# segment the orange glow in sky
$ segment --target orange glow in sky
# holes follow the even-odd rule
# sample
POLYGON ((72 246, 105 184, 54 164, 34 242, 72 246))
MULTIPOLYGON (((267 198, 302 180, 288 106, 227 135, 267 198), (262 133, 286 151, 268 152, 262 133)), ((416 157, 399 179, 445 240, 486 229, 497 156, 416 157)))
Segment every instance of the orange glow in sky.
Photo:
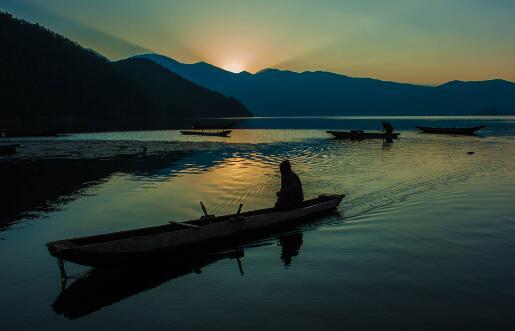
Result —
POLYGON ((253 73, 268 68, 298 71, 315 70, 329 71, 356 77, 368 77, 409 83, 438 84, 453 80, 481 80, 499 78, 515 81, 515 1, 501 0, 478 1, 466 0, 321 0, 317 1, 307 0, 221 0, 217 1, 197 0, 110 0, 71 1, 67 0, 22 0, 10 1, 0 0, 0 8, 28 21, 38 23, 114 60, 145 53, 158 53, 184 63, 206 62, 233 72, 248 71, 253 73))
POLYGON ((240 63, 236 62, 229 62, 229 63, 222 65, 222 69, 235 73, 238 73, 244 71, 245 69, 244 65, 240 63))

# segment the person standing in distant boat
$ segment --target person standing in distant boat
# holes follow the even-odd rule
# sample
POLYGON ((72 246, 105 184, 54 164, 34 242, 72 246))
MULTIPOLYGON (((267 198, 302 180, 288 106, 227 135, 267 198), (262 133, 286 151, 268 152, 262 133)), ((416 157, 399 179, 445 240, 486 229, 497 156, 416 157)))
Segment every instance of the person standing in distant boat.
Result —
POLYGON ((289 161, 285 160, 280 164, 281 180, 281 187, 280 191, 276 194, 278 198, 274 208, 283 209, 287 209, 294 208, 298 206, 303 203, 304 198, 302 186, 300 179, 296 173, 291 169, 291 165, 289 161))
POLYGON ((388 122, 382 121, 383 128, 383 132, 384 132, 388 135, 392 135, 394 131, 394 127, 388 122))

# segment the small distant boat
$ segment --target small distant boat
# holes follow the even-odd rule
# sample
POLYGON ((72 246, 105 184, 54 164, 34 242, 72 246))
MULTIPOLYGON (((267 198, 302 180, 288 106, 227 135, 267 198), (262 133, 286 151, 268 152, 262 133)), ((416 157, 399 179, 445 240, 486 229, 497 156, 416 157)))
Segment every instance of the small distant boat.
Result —
POLYGON ((235 241, 283 226, 291 225, 311 217, 333 210, 338 206, 345 195, 323 195, 313 199, 304 201, 302 205, 297 208, 289 210, 280 210, 273 208, 264 209, 240 213, 242 204, 236 214, 217 217, 208 214, 201 202, 205 215, 198 219, 182 222, 169 222, 169 224, 126 231, 50 242, 47 246, 50 254, 58 259, 63 272, 62 260, 90 266, 106 266, 152 260, 153 257, 158 257, 161 253, 183 255, 216 247, 227 245, 235 241))
POLYGON ((0 145, 0 155, 15 155, 16 153, 17 148, 21 145, 18 144, 11 144, 7 145, 0 145))
POLYGON ((443 134, 465 135, 472 135, 477 131, 486 127, 487 126, 484 125, 480 126, 473 127, 457 128, 437 128, 433 127, 417 126, 416 127, 424 133, 443 134))
POLYGON ((194 130, 184 130, 179 132, 184 135, 192 135, 209 136, 213 136, 226 137, 233 131, 229 130, 213 131, 209 131, 200 130, 202 131, 194 130))
POLYGON ((325 131, 328 133, 339 139, 363 140, 364 139, 386 139, 384 140, 393 139, 398 139, 399 133, 395 133, 389 134, 381 132, 366 132, 359 130, 355 130, 351 131, 325 131))

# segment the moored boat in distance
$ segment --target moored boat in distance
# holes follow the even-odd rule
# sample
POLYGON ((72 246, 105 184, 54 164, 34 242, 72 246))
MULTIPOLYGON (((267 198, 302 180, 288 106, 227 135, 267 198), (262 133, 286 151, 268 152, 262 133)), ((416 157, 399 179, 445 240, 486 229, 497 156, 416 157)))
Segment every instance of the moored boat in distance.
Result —
POLYGON ((393 133, 389 134, 381 132, 366 132, 359 130, 354 130, 352 131, 325 131, 328 133, 339 139, 349 139, 353 140, 372 139, 386 139, 384 140, 393 139, 398 139, 400 133, 393 133))
POLYGON ((228 135, 233 131, 229 130, 213 131, 206 130, 208 131, 200 130, 183 130, 182 129, 181 134, 186 135, 194 135, 207 136, 211 136, 228 137, 228 135))
POLYGON ((454 128, 440 128, 432 127, 420 126, 416 126, 416 128, 420 130, 423 133, 445 134, 462 135, 471 135, 475 134, 475 132, 486 127, 485 125, 481 125, 481 126, 472 127, 454 128))
POLYGON ((17 148, 21 145, 19 144, 10 144, 6 145, 0 145, 0 155, 15 155, 16 153, 17 148))
POLYGON ((152 260, 152 257, 160 256, 164 251, 166 254, 185 255, 193 254, 197 251, 201 252, 207 249, 223 248, 231 243, 240 241, 244 238, 252 237, 283 226, 290 226, 317 215, 329 212, 336 209, 345 195, 322 195, 316 198, 304 201, 298 208, 287 210, 279 210, 275 208, 264 209, 240 213, 241 205, 239 213, 217 217, 213 215, 208 215, 203 205, 205 216, 198 219, 182 222, 170 222, 164 225, 92 236, 69 239, 51 242, 46 245, 51 255, 59 259, 90 266, 106 266, 152 260))

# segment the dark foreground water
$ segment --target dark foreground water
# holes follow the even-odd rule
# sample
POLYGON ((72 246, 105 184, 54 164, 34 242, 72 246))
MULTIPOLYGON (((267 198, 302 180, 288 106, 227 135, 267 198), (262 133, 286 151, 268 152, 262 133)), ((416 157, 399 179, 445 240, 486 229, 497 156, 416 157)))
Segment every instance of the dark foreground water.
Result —
MULTIPOLYGON (((122 159, 106 167, 98 159, 79 165, 64 164, 61 175, 77 174, 72 179, 83 178, 82 184, 53 194, 50 202, 53 208, 3 224, 0 238, 0 329, 5 330, 32 329, 71 330, 210 329, 223 330, 336 329, 359 330, 470 330, 513 329, 515 319, 515 118, 432 118, 390 119, 400 129, 402 138, 390 144, 379 141, 350 142, 331 139, 322 129, 339 128, 372 129, 379 126, 377 119, 351 118, 285 119, 259 119, 247 121, 227 139, 184 137, 172 131, 88 134, 59 138, 69 140, 109 139, 220 141, 224 143, 205 149, 180 154, 142 167, 132 166, 122 159), (292 230, 243 247, 242 271, 233 254, 219 254, 180 268, 164 265, 148 270, 128 269, 117 272, 95 271, 78 280, 69 280, 63 291, 55 260, 49 256, 44 243, 65 238, 127 229, 198 217, 202 213, 197 203, 202 200, 211 212, 221 215, 235 211, 241 202, 246 210, 271 206, 279 185, 278 163, 287 157, 303 181, 306 198, 325 193, 347 193, 338 212, 292 230), (444 126, 485 124, 489 127, 474 137, 417 134, 412 125, 429 123, 444 126), (80 171, 96 171, 98 176, 83 176, 80 171), (292 127, 297 129, 262 129, 292 127)), ((85 272, 88 268, 67 264, 69 273, 85 272)), ((46 190, 28 185, 25 190, 46 190)), ((52 180, 45 180, 44 185, 51 186, 52 180)), ((41 185, 36 175, 34 186, 41 185)))

